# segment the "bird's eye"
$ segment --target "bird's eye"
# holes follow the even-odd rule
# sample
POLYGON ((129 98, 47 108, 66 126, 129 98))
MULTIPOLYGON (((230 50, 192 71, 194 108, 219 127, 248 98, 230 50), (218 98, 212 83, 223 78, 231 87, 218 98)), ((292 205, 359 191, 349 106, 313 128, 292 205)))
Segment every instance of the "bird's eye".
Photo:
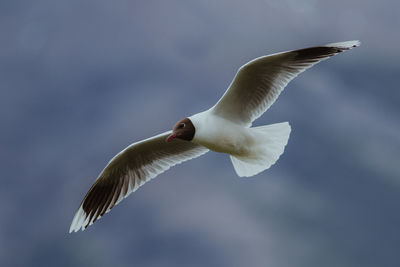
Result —
POLYGON ((184 128, 185 127, 185 123, 180 123, 178 127, 180 129, 184 128))

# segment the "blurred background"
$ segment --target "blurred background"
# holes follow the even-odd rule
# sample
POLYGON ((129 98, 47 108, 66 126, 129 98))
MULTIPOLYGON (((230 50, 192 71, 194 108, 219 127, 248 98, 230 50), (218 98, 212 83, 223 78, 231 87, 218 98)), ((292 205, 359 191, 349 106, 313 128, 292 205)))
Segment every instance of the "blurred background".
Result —
POLYGON ((68 1, 43 0, 39 1, 0 1, 0 158, 1 162, 0 193, 0 266, 277 266, 281 267, 304 266, 400 266, 400 151, 399 28, 399 1, 250 0, 246 1, 126 1, 68 1), (224 92, 240 66, 253 58, 275 52, 358 38, 363 45, 319 64, 292 81, 267 113, 255 122, 255 126, 285 121, 291 122, 292 133, 284 154, 274 166, 254 177, 245 179, 237 177, 228 156, 211 153, 173 168, 142 187, 83 233, 68 234, 70 223, 83 197, 102 169, 115 154, 131 143, 170 129, 177 120, 211 107, 224 92))

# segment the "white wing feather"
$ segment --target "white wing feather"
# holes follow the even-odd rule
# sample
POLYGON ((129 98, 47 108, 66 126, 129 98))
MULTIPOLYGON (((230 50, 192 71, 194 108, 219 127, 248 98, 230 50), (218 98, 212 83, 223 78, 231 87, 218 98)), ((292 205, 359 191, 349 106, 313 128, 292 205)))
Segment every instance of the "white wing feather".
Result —
POLYGON ((119 153, 112 159, 101 173, 86 195, 81 204, 72 221, 69 232, 83 230, 88 226, 92 224, 130 194, 138 189, 141 185, 177 164, 199 156, 207 152, 208 148, 186 141, 175 139, 167 144, 165 140, 170 133, 170 131, 145 140, 132 144, 119 153))
POLYGON ((287 84, 299 74, 317 63, 345 50, 348 50, 359 45, 360 41, 345 41, 347 42, 332 43, 326 45, 279 53, 257 58, 247 63, 240 68, 226 92, 213 108, 211 109, 215 114, 245 126, 251 126, 252 122, 260 116, 273 104, 287 84))

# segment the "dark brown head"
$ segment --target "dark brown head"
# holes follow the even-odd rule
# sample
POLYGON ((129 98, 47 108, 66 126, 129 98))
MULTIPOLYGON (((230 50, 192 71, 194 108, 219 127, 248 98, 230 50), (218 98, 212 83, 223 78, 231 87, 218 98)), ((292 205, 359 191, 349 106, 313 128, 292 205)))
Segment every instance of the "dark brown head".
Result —
POLYGON ((173 128, 172 133, 167 137, 166 142, 169 142, 175 138, 178 138, 183 140, 190 141, 193 139, 195 132, 195 128, 190 119, 186 118, 183 119, 177 122, 173 128))

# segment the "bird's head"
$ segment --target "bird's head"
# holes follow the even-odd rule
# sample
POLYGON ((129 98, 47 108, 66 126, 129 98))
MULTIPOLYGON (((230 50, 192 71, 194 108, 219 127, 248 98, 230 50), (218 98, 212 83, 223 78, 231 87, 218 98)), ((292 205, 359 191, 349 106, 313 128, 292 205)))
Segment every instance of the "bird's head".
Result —
POLYGON ((195 128, 193 124, 189 118, 185 118, 183 119, 178 121, 175 125, 172 130, 172 133, 167 137, 166 141, 167 143, 176 138, 182 139, 183 140, 190 141, 193 139, 195 132, 195 128))

